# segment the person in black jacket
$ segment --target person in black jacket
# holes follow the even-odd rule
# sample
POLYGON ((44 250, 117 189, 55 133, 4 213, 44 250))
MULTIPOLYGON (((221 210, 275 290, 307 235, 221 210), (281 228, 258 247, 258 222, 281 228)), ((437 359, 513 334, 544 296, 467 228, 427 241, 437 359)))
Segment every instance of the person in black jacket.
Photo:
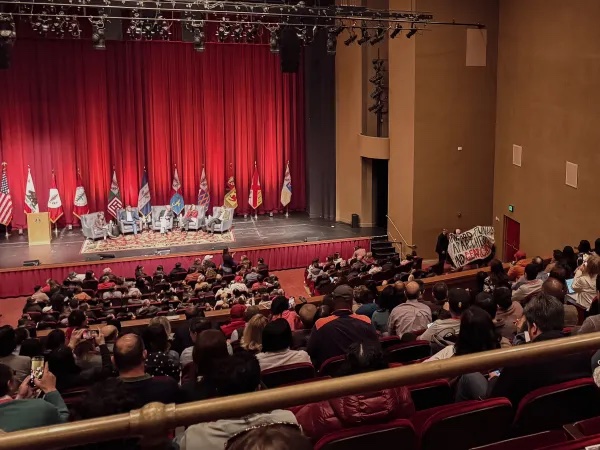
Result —
POLYGON ((448 230, 444 228, 438 237, 435 250, 439 257, 438 264, 443 271, 444 264, 447 258, 448 247, 449 245, 448 230))

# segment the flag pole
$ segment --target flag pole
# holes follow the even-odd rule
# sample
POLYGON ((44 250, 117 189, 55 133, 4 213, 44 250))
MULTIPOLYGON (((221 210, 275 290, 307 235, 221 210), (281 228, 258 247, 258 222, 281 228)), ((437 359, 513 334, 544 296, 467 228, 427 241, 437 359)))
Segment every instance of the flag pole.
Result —
MULTIPOLYGON (((255 220, 256 222, 258 218, 257 215, 257 209, 255 209, 255 220)), ((257 167, 257 163, 255 159, 255 170, 257 167)))
POLYGON ((289 212, 288 214, 289 209, 286 205, 286 209, 285 216, 287 219, 289 216, 289 212))
MULTIPOLYGON (((8 231, 8 227, 10 222, 5 225, 5 237, 8 239, 10 237, 10 233, 8 231)), ((5 172, 6 170, 7 163, 4 160, 2 163, 2 171, 5 172)), ((4 173, 3 174, 4 176, 4 173)), ((12 219, 11 220, 12 222, 12 219)))

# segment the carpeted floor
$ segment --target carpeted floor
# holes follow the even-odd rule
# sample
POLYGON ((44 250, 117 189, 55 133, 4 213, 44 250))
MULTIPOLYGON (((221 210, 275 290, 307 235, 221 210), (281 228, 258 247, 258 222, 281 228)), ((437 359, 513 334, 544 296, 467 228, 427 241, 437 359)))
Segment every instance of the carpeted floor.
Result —
POLYGON ((211 234, 203 231, 196 231, 184 232, 177 230, 170 233, 161 235, 159 232, 146 231, 135 236, 132 234, 122 235, 117 238, 104 240, 100 239, 95 241, 85 240, 81 248, 80 253, 84 254, 88 253, 111 252, 128 250, 151 249, 174 246, 181 247, 188 245, 217 244, 229 243, 235 241, 234 235, 232 231, 228 231, 222 234, 220 233, 211 234))

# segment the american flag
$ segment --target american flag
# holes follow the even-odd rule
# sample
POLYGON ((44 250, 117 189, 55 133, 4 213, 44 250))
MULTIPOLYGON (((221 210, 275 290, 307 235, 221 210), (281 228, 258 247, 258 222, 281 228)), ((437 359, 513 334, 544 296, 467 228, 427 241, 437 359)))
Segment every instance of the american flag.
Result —
POLYGON ((11 222, 12 218, 13 207, 12 200, 9 189, 7 175, 6 167, 6 163, 2 163, 2 176, 0 184, 0 224, 7 225, 11 222))

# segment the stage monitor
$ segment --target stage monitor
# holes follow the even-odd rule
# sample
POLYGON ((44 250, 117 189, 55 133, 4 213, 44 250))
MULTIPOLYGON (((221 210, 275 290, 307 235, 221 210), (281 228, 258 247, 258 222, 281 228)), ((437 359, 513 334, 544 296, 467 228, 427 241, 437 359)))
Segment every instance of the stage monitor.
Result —
POLYGON ((161 256, 168 255, 171 253, 171 249, 169 248, 158 248, 160 249, 156 249, 155 254, 161 256))
POLYGON ((28 266, 26 267, 33 266, 40 266, 41 264, 40 260, 38 259, 34 260, 27 260, 23 262, 23 266, 28 266))
POLYGON ((96 255, 102 260, 105 259, 113 259, 115 258, 115 254, 111 254, 107 253, 105 254, 100 254, 96 255))

